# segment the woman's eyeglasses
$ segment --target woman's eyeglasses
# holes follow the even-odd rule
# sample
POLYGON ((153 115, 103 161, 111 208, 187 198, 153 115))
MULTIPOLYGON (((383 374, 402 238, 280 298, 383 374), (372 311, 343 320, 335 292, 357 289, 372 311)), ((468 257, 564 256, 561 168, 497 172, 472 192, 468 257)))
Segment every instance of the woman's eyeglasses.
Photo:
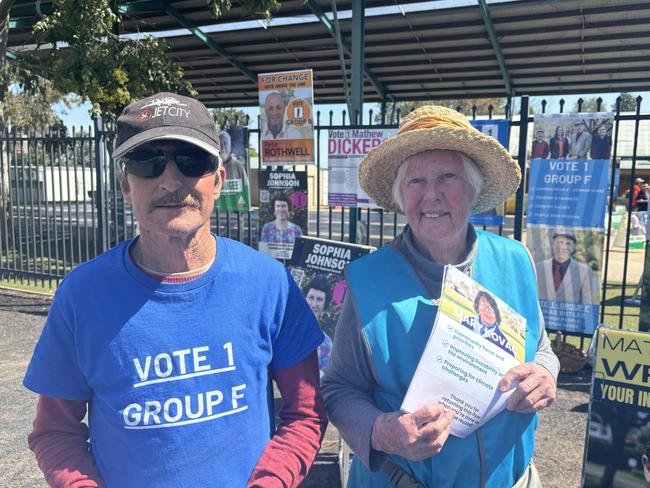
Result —
POLYGON ((200 177, 215 172, 218 166, 218 161, 217 157, 192 144, 181 142, 173 143, 174 151, 163 150, 154 146, 147 145, 141 146, 127 153, 122 159, 123 168, 126 173, 143 178, 155 178, 160 176, 164 171, 168 161, 174 161, 180 172, 187 177, 200 177))

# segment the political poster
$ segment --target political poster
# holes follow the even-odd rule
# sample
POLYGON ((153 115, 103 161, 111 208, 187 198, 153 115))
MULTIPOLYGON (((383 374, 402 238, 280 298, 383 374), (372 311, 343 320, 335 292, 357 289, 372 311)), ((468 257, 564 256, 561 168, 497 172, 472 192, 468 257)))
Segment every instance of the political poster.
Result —
POLYGON ((536 114, 529 177, 527 216, 527 245, 533 256, 537 270, 540 302, 547 329, 586 335, 592 335, 598 321, 598 305, 600 301, 600 281, 605 217, 610 175, 611 136, 613 113, 573 113, 569 114, 536 114))
POLYGON ((260 210, 259 211, 259 223, 260 231, 258 245, 259 251, 280 260, 287 260, 291 257, 295 239, 307 234, 308 228, 308 209, 307 172, 301 171, 263 170, 258 173, 260 210))
POLYGON ((245 146, 247 139, 247 128, 240 126, 233 126, 219 132, 219 136, 223 165, 226 171, 226 178, 223 183, 219 197, 215 203, 215 208, 219 210, 243 212, 250 210, 250 192, 248 155, 245 146))
POLYGON ((378 208, 367 194, 361 189, 358 178, 358 168, 361 161, 370 150, 378 145, 387 138, 394 136, 397 132, 397 128, 372 128, 366 129, 340 129, 328 131, 328 206, 360 207, 365 208, 378 208))
MULTIPOLYGON (((470 120, 472 126, 483 133, 495 138, 504 148, 509 149, 509 121, 505 119, 489 119, 487 120, 470 120)), ((484 226, 504 226, 503 204, 498 208, 494 208, 478 214, 472 214, 470 217, 470 222, 475 225, 484 226)))
POLYGON ((261 147, 260 159, 263 165, 289 165, 314 163, 313 108, 313 75, 312 70, 295 71, 259 74, 258 78, 259 100, 261 112, 261 127, 260 131, 261 147))
POLYGON ((319 359, 321 372, 325 369, 330 355, 336 326, 347 290, 347 283, 344 277, 344 269, 346 265, 358 258, 368 254, 376 248, 371 247, 345 243, 323 239, 306 237, 298 237, 295 242, 291 259, 287 266, 319 323, 326 337, 324 341, 319 348, 319 359))
POLYGON ((643 488, 650 486, 650 334, 600 327, 594 339, 596 352, 589 412, 588 436, 586 445, 582 478, 584 487, 643 488))

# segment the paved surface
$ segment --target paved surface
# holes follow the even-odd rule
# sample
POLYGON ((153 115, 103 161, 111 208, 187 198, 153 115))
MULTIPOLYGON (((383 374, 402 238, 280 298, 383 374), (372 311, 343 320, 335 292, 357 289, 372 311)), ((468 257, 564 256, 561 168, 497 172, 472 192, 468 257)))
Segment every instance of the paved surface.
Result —
MULTIPOLYGON (((23 294, 0 289, 0 368, 3 373, 0 379, 0 396, 2 403, 0 410, 0 423, 4 426, 0 432, 0 487, 33 488, 46 487, 26 442, 26 437, 31 428, 31 423, 35 410, 35 396, 22 387, 21 380, 46 316, 49 305, 49 298, 23 294)), ((558 400, 540 415, 535 460, 546 488, 563 488, 579 486, 586 429, 588 391, 590 378, 588 372, 575 375, 561 375, 559 383, 558 400)), ((302 486, 310 488, 336 488, 340 487, 337 461, 338 435, 331 426, 309 477, 302 486)))

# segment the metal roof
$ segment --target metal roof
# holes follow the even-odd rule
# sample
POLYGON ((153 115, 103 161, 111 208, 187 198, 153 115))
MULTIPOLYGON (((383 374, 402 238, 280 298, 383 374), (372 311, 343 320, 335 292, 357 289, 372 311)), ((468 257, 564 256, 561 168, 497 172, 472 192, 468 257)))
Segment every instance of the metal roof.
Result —
MULTIPOLYGON (((381 100, 380 89, 385 89, 384 97, 401 100, 507 96, 506 79, 510 78, 514 95, 542 95, 650 90, 650 2, 643 0, 527 0, 487 4, 487 14, 482 12, 480 0, 474 5, 436 9, 436 2, 409 2, 408 5, 434 6, 429 10, 401 13, 374 13, 365 17, 365 61, 367 66, 364 90, 365 101, 381 100)), ((199 93, 199 98, 209 106, 237 106, 256 105, 258 94, 254 78, 257 73, 313 68, 315 103, 345 102, 345 95, 337 42, 326 25, 318 20, 315 11, 331 12, 329 0, 285 1, 275 18, 300 17, 300 23, 215 32, 181 35, 168 36, 170 55, 185 71, 185 76, 199 93)), ((121 28, 123 33, 164 31, 188 26, 206 30, 213 25, 221 26, 247 19, 237 6, 216 22, 211 17, 204 0, 156 1, 119 2, 126 15, 121 28)), ((15 28, 10 30, 9 50, 34 42, 24 26, 34 1, 18 0, 11 13, 15 28)), ((337 0, 336 5, 342 37, 351 40, 351 19, 344 14, 351 9, 351 0, 337 0)), ((388 6, 395 12, 396 0, 366 0, 366 10, 388 6)), ((39 7, 45 12, 49 4, 42 0, 39 7)), ((347 54, 346 61, 349 75, 350 59, 347 54)))

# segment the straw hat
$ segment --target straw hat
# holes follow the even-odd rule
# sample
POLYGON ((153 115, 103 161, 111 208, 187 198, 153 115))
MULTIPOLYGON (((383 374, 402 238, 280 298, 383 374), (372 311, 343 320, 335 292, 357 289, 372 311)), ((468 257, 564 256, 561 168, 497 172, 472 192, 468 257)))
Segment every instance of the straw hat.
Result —
POLYGON ((455 150, 463 153, 475 161, 484 179, 483 189, 473 209, 476 213, 488 210, 503 202, 517 190, 521 177, 519 165, 512 158, 504 147, 495 139, 473 128, 466 117, 452 109, 432 105, 419 108, 409 114, 402 120, 398 134, 388 139, 370 151, 359 166, 359 179, 362 188, 376 203, 387 210, 400 212, 392 200, 391 189, 397 175, 398 169, 404 160, 413 155, 429 150, 455 150))

